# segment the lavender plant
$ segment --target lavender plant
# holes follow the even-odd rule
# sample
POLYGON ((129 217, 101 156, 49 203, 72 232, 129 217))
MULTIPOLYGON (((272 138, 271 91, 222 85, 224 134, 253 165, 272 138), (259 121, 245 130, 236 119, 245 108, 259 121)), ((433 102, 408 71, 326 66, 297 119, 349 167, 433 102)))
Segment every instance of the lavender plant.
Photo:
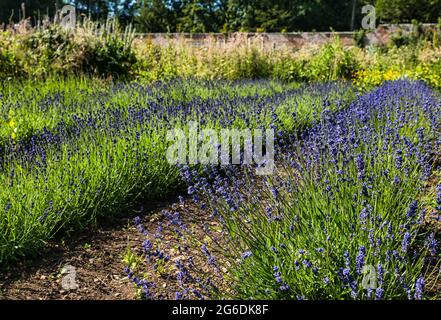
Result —
POLYGON ((68 229, 77 229, 96 222, 99 217, 117 213, 141 199, 163 198, 182 189, 184 185, 177 168, 168 163, 166 157, 167 143, 165 138, 168 130, 178 127, 185 127, 189 121, 197 121, 203 127, 244 127, 255 128, 260 126, 279 125, 277 111, 280 105, 289 101, 293 112, 300 105, 313 103, 318 112, 326 99, 343 107, 341 100, 350 102, 355 94, 348 85, 338 84, 332 86, 312 85, 284 90, 284 85, 262 81, 240 82, 216 82, 219 86, 205 82, 193 84, 195 92, 205 96, 192 96, 188 93, 192 85, 178 80, 170 83, 160 83, 150 86, 135 84, 116 84, 106 91, 98 84, 87 89, 88 81, 84 80, 75 88, 75 82, 67 82, 66 87, 53 85, 45 88, 40 94, 36 88, 29 94, 11 87, 2 98, 4 108, 14 111, 14 122, 18 123, 15 137, 5 136, 0 152, 0 179, 5 187, 0 194, 0 206, 2 213, 0 220, 0 260, 4 261, 26 255, 37 253, 53 235, 68 229), (21 136, 20 131, 31 119, 37 119, 35 124, 29 124, 30 129, 21 136), (321 90, 321 95, 313 94, 317 90, 321 90), (182 89, 174 87, 181 84, 182 89), (341 96, 335 92, 344 92, 341 96))
MULTIPOLYGON (((200 173, 187 166, 181 169, 181 174, 190 186, 188 191, 198 207, 208 207, 221 231, 205 222, 204 237, 178 226, 175 231, 179 236, 180 259, 183 265, 176 272, 186 271, 186 282, 178 276, 178 284, 172 289, 180 288, 178 298, 293 299, 423 299, 427 293, 431 272, 440 266, 440 257, 437 240, 425 224, 426 210, 420 200, 426 182, 432 172, 440 143, 439 137, 441 104, 439 96, 423 83, 404 81, 387 82, 379 88, 361 96, 348 107, 333 112, 328 108, 323 108, 318 122, 301 133, 280 141, 276 175, 261 178, 254 176, 252 168, 231 166, 226 168, 207 167, 200 173), (195 239, 211 272, 201 270, 185 260, 185 256, 194 256, 195 239), (366 270, 374 270, 372 274, 366 274, 366 270), (223 291, 215 289, 227 286, 223 291), (200 297, 192 291, 196 289, 200 297)), ((167 255, 167 250, 157 242, 162 255, 167 255)), ((147 268, 155 264, 147 260, 147 268)), ((159 250, 154 246, 147 251, 159 250)))

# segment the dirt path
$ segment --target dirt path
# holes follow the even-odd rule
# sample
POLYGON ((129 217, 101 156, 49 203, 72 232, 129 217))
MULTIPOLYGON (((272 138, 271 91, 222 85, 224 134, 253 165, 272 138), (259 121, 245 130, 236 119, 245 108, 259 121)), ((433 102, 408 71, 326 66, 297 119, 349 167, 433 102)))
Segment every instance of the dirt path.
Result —
POLYGON ((79 299, 83 300, 136 299, 134 285, 128 279, 124 271, 123 257, 128 248, 139 249, 140 243, 140 235, 133 222, 134 217, 140 215, 144 225, 153 227, 152 217, 172 203, 150 203, 149 208, 141 216, 139 212, 131 212, 122 217, 117 217, 101 223, 98 229, 86 231, 76 236, 70 237, 67 244, 52 244, 48 247, 40 258, 33 261, 21 262, 12 269, 0 271, 0 299, 26 299, 41 300, 50 299, 73 300, 79 299), (74 266, 76 274, 75 281, 78 285, 78 289, 66 290, 62 289, 62 268, 67 265, 74 266))

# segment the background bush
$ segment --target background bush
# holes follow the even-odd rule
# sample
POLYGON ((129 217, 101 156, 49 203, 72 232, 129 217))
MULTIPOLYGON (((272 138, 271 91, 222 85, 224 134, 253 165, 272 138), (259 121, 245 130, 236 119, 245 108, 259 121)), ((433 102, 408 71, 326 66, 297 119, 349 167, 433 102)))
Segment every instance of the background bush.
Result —
MULTIPOLYGON (((165 46, 156 45, 149 39, 135 39, 133 30, 129 26, 123 31, 114 19, 101 24, 85 19, 73 33, 56 25, 47 24, 37 29, 29 29, 24 22, 22 27, 0 33, 0 79, 17 78, 39 78, 54 75, 86 74, 103 78, 123 78, 149 82, 176 78, 225 79, 233 80, 253 78, 271 78, 286 81, 302 82, 307 81, 324 81, 340 79, 352 80, 360 86, 367 88, 379 85, 384 81, 407 77, 426 81, 434 87, 440 87, 440 26, 424 34, 416 21, 414 31, 408 35, 397 34, 386 47, 369 46, 365 48, 344 46, 337 36, 324 45, 307 44, 300 48, 290 48, 277 50, 264 48, 259 40, 249 40, 238 36, 234 42, 223 45, 213 42, 205 47, 193 47, 182 41, 178 40, 165 46)), ((363 40, 358 39, 359 46, 363 40)))
POLYGON ((42 27, 35 29, 21 28, 17 31, 0 32, 0 73, 2 78, 13 77, 46 77, 52 75, 87 74, 102 77, 125 77, 131 74, 136 59, 132 44, 134 34, 130 27, 122 31, 115 20, 109 20, 105 23, 101 24, 86 20, 79 25, 75 31, 66 30, 55 24, 46 24, 42 27))

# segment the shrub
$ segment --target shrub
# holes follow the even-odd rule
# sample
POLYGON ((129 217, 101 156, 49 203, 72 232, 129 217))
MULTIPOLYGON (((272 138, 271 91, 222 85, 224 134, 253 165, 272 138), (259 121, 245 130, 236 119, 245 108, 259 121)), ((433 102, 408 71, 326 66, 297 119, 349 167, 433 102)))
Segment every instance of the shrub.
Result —
POLYGON ((73 34, 56 25, 49 25, 49 26, 30 33, 24 36, 23 47, 26 53, 25 68, 29 76, 46 76, 53 73, 58 73, 65 74, 74 71, 75 62, 78 57, 76 55, 74 38, 73 34))
POLYGON ((0 33, 0 80, 22 76, 23 74, 23 70, 21 65, 21 61, 15 53, 14 49, 16 45, 16 39, 7 31, 0 33))
POLYGON ((76 41, 80 48, 81 55, 78 58, 81 71, 85 73, 90 74, 107 77, 128 77, 133 71, 133 67, 136 62, 136 57, 132 45, 134 33, 130 27, 126 28, 125 33, 121 32, 120 28, 116 20, 107 20, 107 23, 101 25, 90 21, 86 21, 75 34, 76 41))
POLYGON ((307 69, 306 73, 309 80, 318 80, 320 81, 335 80, 340 78, 345 79, 350 79, 353 73, 357 68, 357 62, 353 53, 349 49, 345 48, 339 38, 335 37, 332 42, 324 44, 319 53, 311 58, 306 67, 307 69))

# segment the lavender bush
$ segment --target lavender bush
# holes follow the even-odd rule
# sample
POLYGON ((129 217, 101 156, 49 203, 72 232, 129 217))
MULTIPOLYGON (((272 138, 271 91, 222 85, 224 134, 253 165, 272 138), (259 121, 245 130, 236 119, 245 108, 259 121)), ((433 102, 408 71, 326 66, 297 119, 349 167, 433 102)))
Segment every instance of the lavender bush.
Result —
POLYGON ((142 199, 164 198, 183 189, 184 185, 177 168, 168 164, 166 157, 167 144, 166 135, 168 130, 178 127, 185 128, 190 121, 196 121, 203 127, 225 128, 236 127, 283 126, 282 104, 285 115, 298 111, 319 114, 323 105, 330 104, 341 109, 354 98, 355 92, 349 85, 338 83, 331 85, 312 84, 294 88, 290 85, 267 81, 212 82, 198 81, 191 82, 180 80, 148 86, 136 83, 116 84, 108 88, 84 79, 44 85, 26 84, 24 88, 32 88, 30 93, 18 86, 9 85, 0 98, 4 112, 0 136, 2 143, 0 147, 0 178, 4 187, 0 193, 0 262, 38 252, 55 233, 61 233, 66 229, 80 229, 86 225, 95 224, 99 217, 117 213, 142 199), (305 105, 312 105, 308 110, 305 105))
MULTIPOLYGON (((176 299, 215 298, 258 299, 422 299, 428 291, 426 286, 440 264, 439 246, 435 236, 425 224, 428 212, 421 199, 427 180, 432 173, 440 146, 439 138, 441 105, 440 97, 423 83, 404 80, 386 83, 377 89, 361 96, 348 107, 333 112, 328 108, 323 108, 318 121, 298 134, 281 134, 278 147, 277 174, 266 177, 255 177, 251 167, 206 167, 201 172, 188 167, 181 168, 181 174, 190 187, 188 191, 196 206, 210 209, 212 219, 203 224, 204 235, 189 229, 180 218, 180 212, 165 213, 165 219, 179 239, 178 248, 169 248, 162 243, 160 235, 144 249, 147 269, 157 268, 160 263, 171 266, 170 277, 177 280, 174 289, 176 299), (205 261, 205 269, 194 263, 196 254, 193 248, 199 248, 199 261, 205 261), (178 261, 169 259, 177 249, 179 253, 178 261)), ((148 298, 156 298, 152 285, 143 287, 148 298)), ((133 270, 128 269, 129 276, 133 279, 133 270)))

